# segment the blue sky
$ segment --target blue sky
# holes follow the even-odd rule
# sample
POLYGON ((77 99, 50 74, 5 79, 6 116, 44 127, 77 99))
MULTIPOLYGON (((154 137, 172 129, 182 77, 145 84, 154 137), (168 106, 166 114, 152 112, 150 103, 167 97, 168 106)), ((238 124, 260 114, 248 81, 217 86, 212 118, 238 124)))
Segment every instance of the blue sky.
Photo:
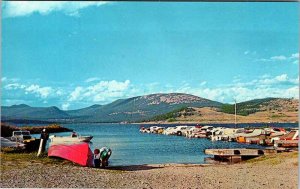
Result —
POLYGON ((2 105, 10 105, 24 103, 34 106, 57 106, 63 109, 75 109, 97 104, 105 104, 117 99, 153 93, 183 92, 222 102, 244 101, 257 98, 272 97, 298 97, 299 87, 299 3, 194 3, 114 2, 4 2, 2 6, 2 105))

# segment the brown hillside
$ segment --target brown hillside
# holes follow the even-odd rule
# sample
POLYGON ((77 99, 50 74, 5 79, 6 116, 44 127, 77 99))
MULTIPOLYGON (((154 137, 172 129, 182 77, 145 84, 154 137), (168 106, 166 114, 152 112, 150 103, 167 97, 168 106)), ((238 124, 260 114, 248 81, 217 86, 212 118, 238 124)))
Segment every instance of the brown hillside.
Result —
MULTIPOLYGON (((237 123, 261 123, 278 122, 283 123, 285 122, 294 123, 298 122, 298 105, 299 101, 296 99, 275 99, 267 102, 264 102, 258 105, 257 112, 250 114, 246 116, 237 115, 237 123)), ((195 108, 197 107, 191 107, 187 109, 178 113, 178 116, 174 122, 189 123, 235 123, 235 115, 226 113, 220 112, 220 109, 211 107, 195 108)), ((168 121, 159 121, 163 123, 168 121)))

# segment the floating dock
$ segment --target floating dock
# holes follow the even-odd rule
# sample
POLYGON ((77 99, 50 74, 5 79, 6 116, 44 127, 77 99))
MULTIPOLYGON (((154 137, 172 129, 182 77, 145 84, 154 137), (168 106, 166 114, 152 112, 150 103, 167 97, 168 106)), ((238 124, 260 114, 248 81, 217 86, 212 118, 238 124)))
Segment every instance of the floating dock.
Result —
POLYGON ((243 148, 239 148, 235 149, 206 149, 204 154, 213 155, 215 160, 228 161, 234 163, 240 162, 240 161, 249 159, 264 155, 266 154, 277 153, 277 150, 273 149, 265 149, 267 150, 259 149, 250 149, 243 148))

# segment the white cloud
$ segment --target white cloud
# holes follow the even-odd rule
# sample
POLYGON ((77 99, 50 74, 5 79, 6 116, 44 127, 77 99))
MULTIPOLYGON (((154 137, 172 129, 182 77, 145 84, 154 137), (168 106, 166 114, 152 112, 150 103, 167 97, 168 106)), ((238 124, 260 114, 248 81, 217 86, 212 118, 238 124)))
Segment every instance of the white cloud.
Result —
POLYGON ((68 109, 70 105, 69 103, 64 103, 63 105, 62 103, 62 107, 61 105, 62 110, 68 110, 68 109))
POLYGON ((3 88, 9 90, 19 89, 20 88, 20 84, 16 83, 11 83, 13 84, 8 84, 3 88))
POLYGON ((92 77, 85 80, 86 84, 87 83, 95 81, 98 81, 100 79, 97 77, 92 77))
POLYGON ((41 87, 41 86, 36 84, 26 85, 18 83, 11 83, 4 86, 5 91, 6 90, 21 90, 25 92, 25 94, 33 94, 40 98, 44 99, 50 96, 51 94, 62 95, 63 92, 61 90, 57 90, 55 93, 55 90, 51 87, 45 86, 47 87, 41 87))
POLYGON ((282 55, 278 56, 274 56, 269 59, 276 61, 279 60, 277 61, 282 61, 287 59, 288 58, 282 55))
POLYGON ((290 79, 290 82, 294 84, 299 85, 299 74, 298 77, 294 79, 290 79))
POLYGON ((275 79, 280 82, 287 81, 288 79, 288 78, 287 74, 281 74, 283 75, 276 76, 275 79))
POLYGON ((14 82, 18 82, 19 80, 19 78, 14 78, 2 77, 1 80, 3 82, 10 83, 14 82))
POLYGON ((35 94, 42 98, 47 98, 49 95, 53 90, 51 87, 41 87, 38 85, 32 84, 34 85, 30 85, 30 86, 25 88, 25 91, 31 93, 35 94))
POLYGON ((256 82, 258 83, 254 82, 253 84, 268 85, 280 84, 284 85, 288 84, 289 85, 296 84, 300 83, 298 81, 299 75, 298 78, 294 79, 293 78, 289 78, 287 74, 282 74, 277 76, 276 76, 273 78, 270 77, 261 79, 256 82))
POLYGON ((127 89, 130 83, 129 79, 124 82, 120 82, 113 80, 111 81, 102 81, 94 85, 87 88, 89 92, 95 93, 96 92, 109 91, 107 92, 121 91, 127 89))
POLYGON ((204 81, 200 83, 200 86, 203 86, 207 84, 207 83, 208 82, 204 81))
POLYGON ((215 87, 197 88, 191 88, 187 89, 183 86, 178 88, 177 90, 173 88, 168 90, 167 92, 181 92, 191 94, 209 99, 218 101, 223 102, 233 102, 234 99, 237 99, 238 102, 255 99, 268 97, 299 98, 299 76, 296 78, 289 78, 287 74, 283 74, 276 76, 272 77, 269 75, 264 75, 250 81, 244 82, 237 82, 239 83, 234 82, 230 84, 215 87))
POLYGON ((290 58, 300 59, 299 58, 299 53, 294 53, 296 54, 292 54, 290 58))
POLYGON ((293 62, 291 63, 295 64, 299 64, 299 53, 294 53, 296 54, 292 54, 290 57, 290 58, 293 62))
POLYGON ((119 98, 125 97, 128 91, 130 83, 130 81, 128 80, 121 82, 114 80, 110 80, 112 81, 101 81, 93 85, 92 85, 85 87, 76 87, 74 91, 70 94, 68 101, 83 100, 97 102, 106 102, 119 98))
POLYGON ((70 16, 78 16, 79 14, 79 10, 82 9, 92 6, 100 6, 108 3, 106 2, 80 2, 54 1, 45 1, 41 2, 29 1, 14 1, 12 2, 4 2, 3 6, 4 14, 9 17, 13 17, 30 15, 34 13, 38 13, 42 15, 46 15, 52 12, 57 11, 61 11, 70 16))
POLYGON ((273 87, 259 87, 255 88, 243 87, 236 87, 232 86, 234 87, 224 87, 212 88, 198 89, 194 89, 189 91, 189 94, 193 94, 202 97, 212 100, 215 100, 221 102, 233 102, 235 98, 238 102, 240 102, 255 99, 270 97, 275 97, 292 98, 290 97, 298 98, 299 88, 300 87, 296 86, 289 87, 285 89, 284 90, 279 88, 273 87))
POLYGON ((280 61, 282 62, 286 61, 284 62, 291 62, 295 64, 299 63, 297 62, 299 61, 294 59, 299 59, 299 53, 295 53, 293 54, 292 54, 288 56, 281 55, 275 56, 273 56, 269 58, 262 58, 255 61, 268 62, 276 62, 280 61))
POLYGON ((63 90, 59 89, 56 91, 56 93, 58 96, 62 96, 64 94, 63 90))
POLYGON ((234 79, 232 84, 226 86, 233 86, 233 85, 237 87, 255 87, 259 86, 263 87, 275 85, 280 86, 288 85, 292 85, 299 84, 298 78, 289 78, 287 74, 283 74, 276 76, 272 77, 269 75, 265 74, 265 75, 258 77, 258 79, 254 79, 250 81, 244 82, 236 82, 234 79))
POLYGON ((69 98, 68 101, 74 101, 79 99, 77 98, 79 98, 81 93, 83 90, 83 88, 81 87, 76 87, 74 91, 71 93, 69 98))
POLYGON ((249 51, 245 51, 244 53, 245 55, 249 54, 249 51))

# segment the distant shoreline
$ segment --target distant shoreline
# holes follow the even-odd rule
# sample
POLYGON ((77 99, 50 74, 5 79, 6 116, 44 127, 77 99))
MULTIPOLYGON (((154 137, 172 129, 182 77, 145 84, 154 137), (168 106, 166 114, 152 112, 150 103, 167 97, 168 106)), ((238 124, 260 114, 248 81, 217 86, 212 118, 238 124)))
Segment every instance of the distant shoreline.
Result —
MULTIPOLYGON (((59 124, 65 125, 63 124, 117 124, 124 125, 128 124, 143 125, 161 124, 165 125, 184 124, 196 124, 200 125, 209 124, 236 124, 232 122, 135 122, 131 123, 113 122, 69 122, 71 123, 65 122, 54 122, 50 124, 59 124)), ((241 123, 237 123, 237 125, 242 124, 299 124, 299 122, 239 122, 241 123)), ((24 124, 29 124, 27 125, 34 124, 48 124, 50 123, 44 123, 26 122, 17 122, 17 123, 9 121, 1 121, 1 123, 5 123, 24 124)))
MULTIPOLYGON (((50 122, 52 123, 46 122, 38 122, 38 123, 34 121, 32 122, 28 121, 22 122, 16 122, 8 120, 1 120, 1 123, 23 124, 25 125, 25 124, 29 126, 32 124, 34 125, 41 124, 49 125, 50 124, 59 124, 63 125, 68 124, 117 124, 124 125, 128 124, 141 125, 168 125, 181 124, 179 125, 186 124, 204 125, 215 124, 230 124, 234 125, 236 123, 232 122, 221 122, 223 121, 217 122, 187 122, 183 121, 169 122, 164 121, 154 122, 132 122, 134 123, 126 122, 50 122)), ((299 122, 238 122, 237 125, 246 124, 299 124, 299 122)))
MULTIPOLYGON (((236 124, 233 122, 142 122, 140 123, 129 123, 132 124, 138 124, 145 125, 162 124, 166 125, 183 124, 196 124, 200 125, 219 124, 236 124)), ((237 123, 237 125, 244 124, 299 124, 299 122, 239 122, 241 123, 237 123)))

